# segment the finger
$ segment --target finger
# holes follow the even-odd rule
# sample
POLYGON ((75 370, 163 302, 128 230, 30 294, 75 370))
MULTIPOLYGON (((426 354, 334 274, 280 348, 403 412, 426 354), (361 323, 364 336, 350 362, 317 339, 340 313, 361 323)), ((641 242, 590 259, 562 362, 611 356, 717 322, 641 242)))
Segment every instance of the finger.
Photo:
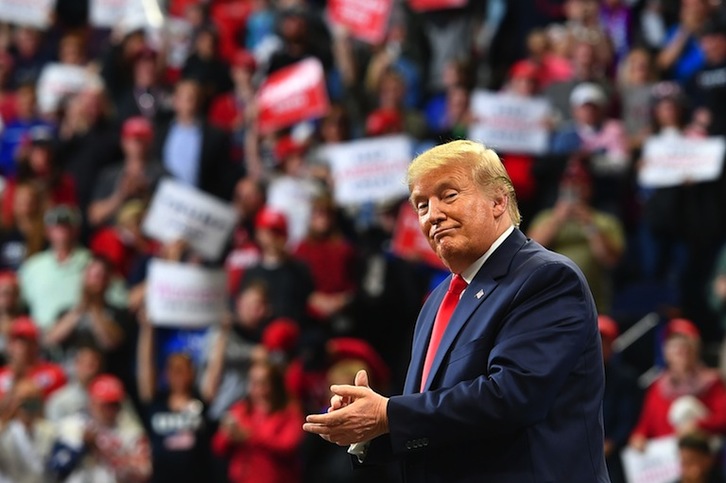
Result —
POLYGON ((332 412, 320 414, 311 414, 306 417, 306 422, 315 424, 320 425, 328 426, 329 427, 338 424, 339 419, 338 416, 338 411, 332 411, 332 412))
POLYGON ((330 403, 330 407, 328 408, 328 412, 339 409, 346 406, 350 402, 349 398, 345 398, 335 395, 331 397, 330 403))
POLYGON ((350 398, 351 401, 355 401, 356 399, 364 397, 369 394, 370 394, 371 390, 367 387, 361 387, 346 385, 332 385, 330 388, 331 392, 335 394, 344 398, 350 398))
POLYGON ((330 427, 325 425, 308 422, 303 424, 302 429, 307 432, 323 436, 325 435, 329 435, 331 431, 330 427))
POLYGON ((369 387, 368 376, 366 371, 365 370, 361 370, 359 371, 358 371, 355 377, 355 386, 358 386, 369 387))

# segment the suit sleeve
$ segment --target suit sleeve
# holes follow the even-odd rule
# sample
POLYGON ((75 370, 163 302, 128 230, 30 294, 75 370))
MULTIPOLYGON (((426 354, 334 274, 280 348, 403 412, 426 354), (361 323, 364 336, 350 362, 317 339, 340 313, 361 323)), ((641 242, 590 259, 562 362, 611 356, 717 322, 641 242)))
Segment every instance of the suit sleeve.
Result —
POLYGON ((481 364, 481 376, 446 387, 422 393, 392 397, 389 401, 388 410, 391 446, 394 453, 404 453, 413 442, 431 449, 515 432, 544 420, 573 372, 578 371, 578 365, 584 365, 583 357, 592 357, 595 345, 599 343, 595 321, 596 314, 589 290, 581 275, 574 267, 564 262, 550 261, 519 275, 523 279, 508 307, 504 308, 496 320, 470 320, 469 323, 500 323, 499 329, 487 359, 485 351, 471 352, 469 364, 481 364))

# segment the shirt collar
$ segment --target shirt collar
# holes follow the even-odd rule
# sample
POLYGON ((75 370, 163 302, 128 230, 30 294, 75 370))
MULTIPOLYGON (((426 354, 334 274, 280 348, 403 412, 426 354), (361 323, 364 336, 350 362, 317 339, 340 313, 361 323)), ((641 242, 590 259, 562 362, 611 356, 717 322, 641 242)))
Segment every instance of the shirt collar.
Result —
POLYGON ((465 281, 470 284, 478 272, 486 261, 491 255, 504 241, 514 230, 514 226, 512 225, 506 230, 494 241, 490 247, 484 254, 465 270, 461 274, 465 281))

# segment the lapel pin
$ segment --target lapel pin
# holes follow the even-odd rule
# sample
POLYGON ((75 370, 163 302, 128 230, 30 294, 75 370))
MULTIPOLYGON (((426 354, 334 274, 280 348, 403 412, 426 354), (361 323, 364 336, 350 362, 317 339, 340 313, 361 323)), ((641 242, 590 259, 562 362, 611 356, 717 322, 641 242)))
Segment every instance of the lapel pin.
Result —
POLYGON ((477 299, 481 299, 481 298, 484 294, 484 293, 483 289, 480 289, 475 295, 477 299))

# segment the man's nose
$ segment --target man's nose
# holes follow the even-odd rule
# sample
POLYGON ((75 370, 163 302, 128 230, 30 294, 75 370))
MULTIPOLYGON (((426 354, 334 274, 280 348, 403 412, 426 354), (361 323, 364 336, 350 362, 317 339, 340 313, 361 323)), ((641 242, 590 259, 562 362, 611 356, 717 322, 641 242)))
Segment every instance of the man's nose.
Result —
POLYGON ((429 219, 430 223, 435 225, 442 221, 446 216, 440 201, 436 199, 429 200, 429 219))

